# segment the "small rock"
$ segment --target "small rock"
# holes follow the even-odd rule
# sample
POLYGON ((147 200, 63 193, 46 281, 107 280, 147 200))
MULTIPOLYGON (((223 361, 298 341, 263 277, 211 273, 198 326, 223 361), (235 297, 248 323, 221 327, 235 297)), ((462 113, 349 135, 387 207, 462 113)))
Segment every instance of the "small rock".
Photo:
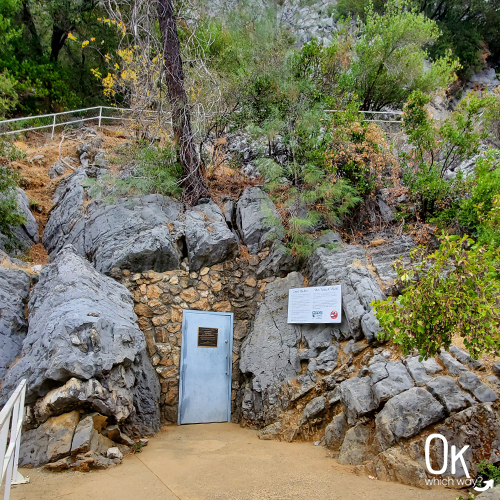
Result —
POLYGON ((458 378, 458 384, 464 389, 472 393, 481 403, 490 402, 496 401, 498 398, 497 394, 491 389, 480 381, 479 377, 473 373, 469 372, 470 373, 465 373, 458 378))
POLYGON ((301 419, 298 425, 303 425, 309 420, 316 416, 326 409, 326 399, 323 395, 315 398, 307 404, 303 411, 301 419))
POLYGON ((441 349, 439 356, 443 362, 446 368, 451 375, 458 376, 463 373, 468 371, 466 367, 447 352, 441 349))
POLYGON ((106 453, 107 458, 112 459, 116 459, 121 460, 123 459, 123 455, 119 449, 118 447, 112 447, 108 449, 106 453))
POLYGON ((476 370, 481 370, 485 368, 482 362, 476 359, 472 359, 470 355, 458 347, 453 345, 449 349, 452 354, 462 363, 467 364, 471 369, 476 370))
POLYGON ((325 432, 325 445, 329 448, 335 451, 339 449, 343 441, 348 428, 348 425, 345 416, 342 411, 341 413, 335 416, 330 424, 326 427, 325 432))
POLYGON ((274 439, 280 434, 282 429, 281 422, 280 423, 279 421, 274 423, 267 426, 266 427, 259 431, 258 435, 259 439, 264 440, 270 440, 274 439))

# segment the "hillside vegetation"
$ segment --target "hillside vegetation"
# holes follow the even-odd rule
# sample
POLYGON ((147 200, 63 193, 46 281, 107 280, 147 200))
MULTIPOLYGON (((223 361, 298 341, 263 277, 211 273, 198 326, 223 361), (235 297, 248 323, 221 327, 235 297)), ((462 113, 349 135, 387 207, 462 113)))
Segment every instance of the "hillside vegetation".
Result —
MULTIPOLYGON (((355 244, 408 232, 421 247, 410 265, 400 264, 394 296, 375 305, 385 335, 409 350, 417 348, 423 356, 433 355, 440 347, 449 347, 453 334, 460 334, 472 355, 499 352, 500 230, 500 88, 468 87, 467 80, 475 71, 498 64, 500 55, 499 12, 493 2, 452 0, 442 2, 341 0, 337 5, 321 5, 331 24, 328 41, 313 34, 306 43, 299 43, 301 3, 242 1, 233 6, 196 1, 181 4, 140 2, 120 4, 87 0, 8 0, 0 8, 0 115, 7 117, 43 113, 99 104, 112 104, 131 108, 137 120, 133 126, 136 142, 117 152, 117 161, 136 165, 132 176, 95 181, 94 189, 119 188, 119 194, 158 192, 193 204, 210 195, 220 203, 241 191, 242 168, 253 183, 265 186, 284 220, 286 248, 302 265, 317 246, 317 236, 333 229, 355 244), (402 109, 404 118, 398 135, 370 120, 370 112, 388 112, 402 109), (433 120, 439 102, 446 118, 433 120), (145 120, 144 110, 158 111, 153 120, 145 120)), ((12 205, 15 176, 9 169, 16 149, 2 142, 0 184, 2 193, 0 229, 14 247, 8 227, 22 222, 12 205)))

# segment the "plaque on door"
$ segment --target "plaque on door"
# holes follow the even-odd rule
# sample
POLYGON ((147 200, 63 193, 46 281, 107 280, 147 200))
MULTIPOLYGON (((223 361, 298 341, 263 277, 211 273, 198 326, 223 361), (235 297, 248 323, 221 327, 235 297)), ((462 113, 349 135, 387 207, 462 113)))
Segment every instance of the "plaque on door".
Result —
POLYGON ((197 342, 198 347, 218 347, 218 328, 202 327, 198 327, 198 344, 197 342))

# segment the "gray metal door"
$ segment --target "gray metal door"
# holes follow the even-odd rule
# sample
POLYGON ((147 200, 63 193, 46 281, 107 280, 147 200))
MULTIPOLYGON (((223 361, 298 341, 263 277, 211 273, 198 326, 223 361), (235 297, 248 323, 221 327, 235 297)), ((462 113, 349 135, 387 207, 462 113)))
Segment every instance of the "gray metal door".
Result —
POLYGON ((178 424, 221 422, 230 421, 231 403, 232 340, 233 336, 233 313, 224 313, 188 310, 183 312, 179 405, 178 424))

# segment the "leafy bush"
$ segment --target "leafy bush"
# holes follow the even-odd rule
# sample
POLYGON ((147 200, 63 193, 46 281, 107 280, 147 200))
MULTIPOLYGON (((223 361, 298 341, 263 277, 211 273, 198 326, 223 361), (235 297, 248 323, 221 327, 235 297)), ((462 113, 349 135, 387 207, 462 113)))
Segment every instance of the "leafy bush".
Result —
POLYGON ((430 93, 446 88, 455 78, 455 72, 459 66, 458 62, 454 61, 449 53, 431 63, 430 68, 425 68, 427 53, 424 48, 437 40, 439 31, 435 22, 416 12, 406 1, 387 0, 383 15, 376 12, 372 3, 368 4, 366 11, 366 23, 361 23, 359 35, 353 43, 351 63, 343 76, 345 90, 355 92, 360 98, 363 110, 379 110, 386 106, 401 106, 415 89, 430 93))
POLYGON ((481 248, 466 236, 462 237, 443 235, 440 239, 441 243, 440 248, 429 256, 424 256, 422 247, 411 252, 411 265, 407 267, 400 260, 395 266, 398 276, 397 282, 400 287, 404 287, 402 294, 396 299, 390 297, 386 300, 373 303, 382 330, 378 338, 390 339, 401 345, 407 354, 415 347, 423 357, 433 356, 442 348, 448 349, 454 335, 462 337, 464 344, 474 358, 484 353, 500 354, 500 333, 498 327, 500 319, 500 256, 498 250, 481 248))
POLYGON ((482 225, 481 220, 485 221, 487 215, 493 208, 495 196, 500 195, 500 151, 489 149, 486 153, 477 160, 475 166, 475 171, 473 177, 468 181, 470 193, 470 197, 463 200, 460 205, 460 211, 458 215, 458 219, 463 226, 474 233, 478 238, 486 230, 482 225))
POLYGON ((485 460, 481 460, 478 466, 478 476, 482 477, 482 482, 484 485, 484 482, 493 479, 494 481, 494 486, 500 485, 500 469, 492 464, 488 464, 485 460))
POLYGON ((469 198, 472 183, 465 180, 461 172, 452 179, 447 179, 448 172, 462 161, 469 159, 478 154, 481 142, 489 135, 491 128, 491 119, 490 108, 496 108, 499 99, 494 96, 478 96, 474 93, 469 93, 457 107, 450 117, 440 127, 434 124, 426 108, 431 98, 418 89, 412 93, 404 108, 404 129, 412 146, 410 152, 400 154, 405 183, 408 187, 411 200, 417 204, 417 214, 421 220, 435 222, 442 225, 450 225, 459 218, 460 206, 463 200, 469 198))

